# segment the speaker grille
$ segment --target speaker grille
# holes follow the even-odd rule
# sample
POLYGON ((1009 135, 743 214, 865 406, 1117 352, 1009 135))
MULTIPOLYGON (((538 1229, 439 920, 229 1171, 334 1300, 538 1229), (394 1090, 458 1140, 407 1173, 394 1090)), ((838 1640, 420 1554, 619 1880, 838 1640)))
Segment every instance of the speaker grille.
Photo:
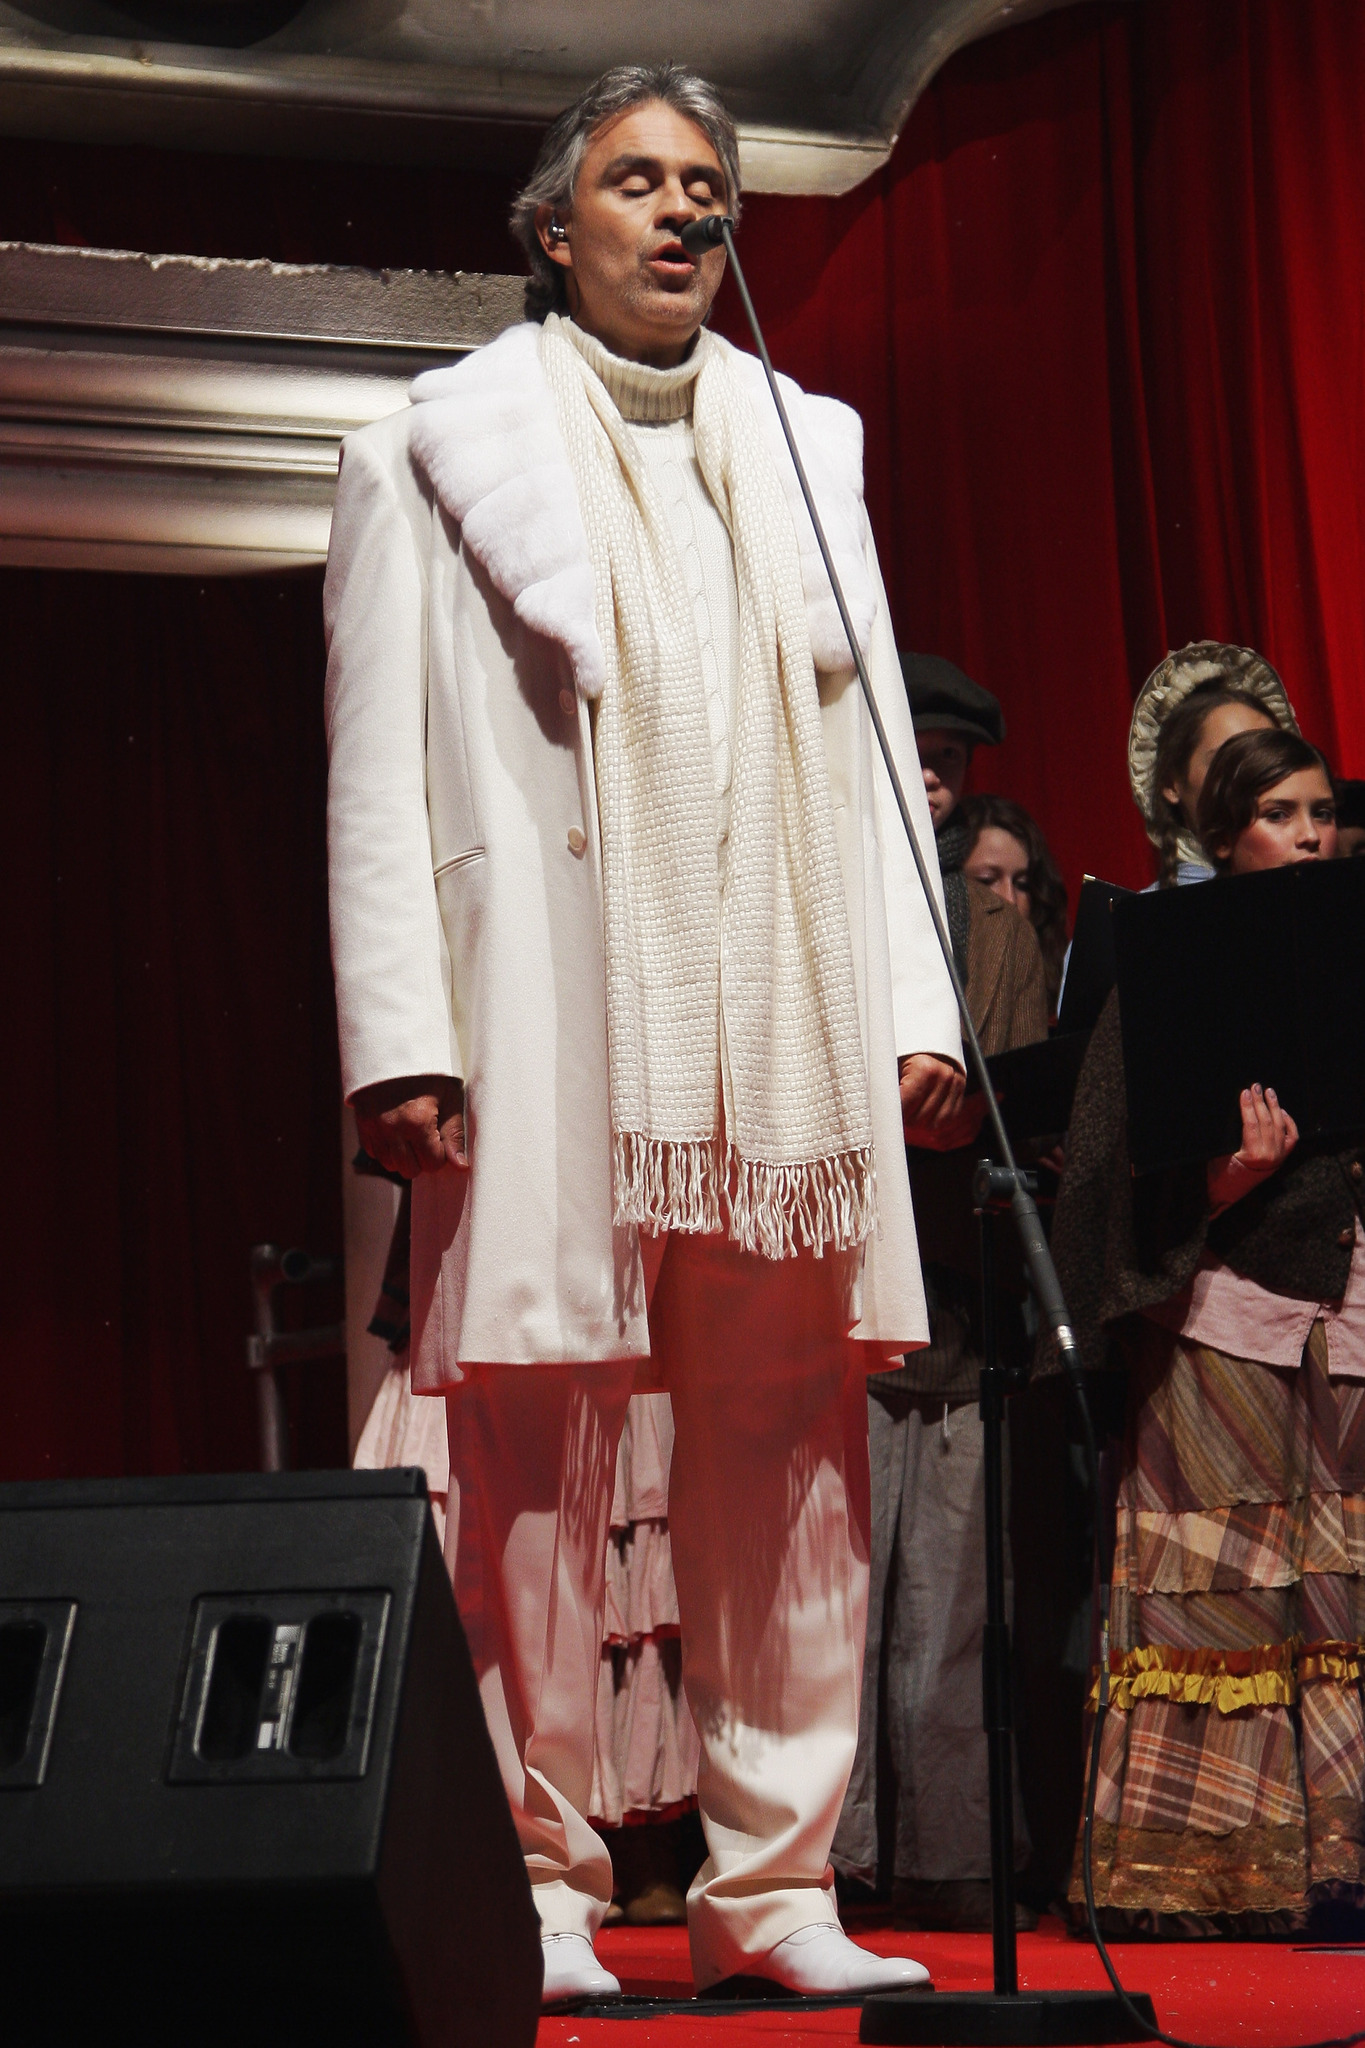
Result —
POLYGON ((368 1763, 376 1690, 391 1597, 385 1590, 216 1594, 198 1597, 192 1611, 184 1679, 167 1775, 171 1783, 277 1782, 363 1777, 368 1763))
POLYGON ((56 1599, 24 1602, 0 1601, 0 1790, 38 1787, 44 1780, 76 1614, 76 1601, 56 1599))

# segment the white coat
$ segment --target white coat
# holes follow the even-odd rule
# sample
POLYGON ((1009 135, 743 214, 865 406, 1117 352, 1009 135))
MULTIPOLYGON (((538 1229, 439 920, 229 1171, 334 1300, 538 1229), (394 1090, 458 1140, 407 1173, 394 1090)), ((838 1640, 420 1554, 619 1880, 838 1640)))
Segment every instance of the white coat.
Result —
MULTIPOLYGON (((613 1224, 600 871, 589 703, 602 684, 589 550, 552 399, 528 324, 414 386, 414 407, 346 437, 325 586, 331 924, 345 1093, 409 1074, 463 1077, 473 1171, 422 1176, 414 1185, 412 1252, 413 1387, 428 1392, 459 1383, 468 1364, 529 1364, 649 1355, 639 1233, 613 1224)), ((736 356, 794 501, 871 1090, 881 1226, 866 1250, 856 1337, 889 1351, 924 1344, 927 1326, 899 1117, 896 1056, 923 1050, 962 1060, 955 1004, 846 648, 771 402, 753 357, 736 356)), ((895 645, 861 496, 861 424, 846 408, 784 389, 933 876, 938 866, 895 645)))

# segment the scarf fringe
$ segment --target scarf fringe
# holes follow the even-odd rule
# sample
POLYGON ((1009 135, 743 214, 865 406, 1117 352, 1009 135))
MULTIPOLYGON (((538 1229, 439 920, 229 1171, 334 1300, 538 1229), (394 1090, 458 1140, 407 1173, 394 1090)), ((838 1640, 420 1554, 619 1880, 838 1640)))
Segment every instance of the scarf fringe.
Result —
POLYGON ((876 1230, 877 1206, 873 1147, 866 1146, 821 1159, 784 1166, 743 1159, 731 1149, 728 1197, 730 1237, 743 1249, 774 1260, 797 1256, 799 1242, 820 1257, 827 1248, 842 1252, 863 1243, 876 1230))
POLYGON ((618 1132, 614 1134, 615 1222, 619 1225, 634 1224, 658 1234, 671 1229, 714 1235, 721 1230, 721 1175, 716 1144, 711 1140, 678 1141, 645 1137, 642 1133, 618 1132))
POLYGON ((670 1230, 718 1235, 724 1206, 728 1236, 740 1249, 773 1260, 795 1257, 802 1246, 822 1257, 826 1249, 843 1252, 864 1243, 878 1228, 874 1149, 870 1145, 812 1161, 782 1166, 744 1159, 730 1146, 723 1168, 713 1141, 674 1141, 618 1132, 614 1137, 615 1222, 619 1225, 634 1224, 658 1234, 670 1230))

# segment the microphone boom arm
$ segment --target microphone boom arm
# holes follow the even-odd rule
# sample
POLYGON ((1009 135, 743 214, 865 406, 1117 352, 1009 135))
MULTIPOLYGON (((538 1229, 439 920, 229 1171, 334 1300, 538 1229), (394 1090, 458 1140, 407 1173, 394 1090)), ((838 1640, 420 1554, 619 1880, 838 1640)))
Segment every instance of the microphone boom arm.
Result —
POLYGON ((733 239, 733 222, 730 216, 711 214, 689 222, 678 237, 691 255, 722 244, 727 252, 744 312, 768 383, 837 606, 863 694, 888 774, 942 956, 955 994, 970 1063, 984 1091, 995 1145, 1012 1182, 1011 1209, 1023 1254, 1042 1315, 1053 1332, 1064 1368, 1077 1394, 1091 1473, 1097 1472, 1097 1452, 1078 1350, 1065 1302, 1035 1203, 1020 1174, 966 999, 966 995, 870 679, 820 517, 733 239))

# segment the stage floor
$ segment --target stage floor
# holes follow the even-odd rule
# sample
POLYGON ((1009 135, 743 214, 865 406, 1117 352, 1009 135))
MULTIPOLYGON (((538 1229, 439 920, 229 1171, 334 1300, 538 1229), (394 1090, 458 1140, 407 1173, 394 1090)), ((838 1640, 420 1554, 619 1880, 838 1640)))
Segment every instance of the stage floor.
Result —
MULTIPOLYGON (((1125 1986, 1151 1994, 1160 2026, 1187 2039, 1235 2048, 1283 2048, 1365 2027, 1365 1949, 1312 1949, 1282 1944, 1119 1944, 1114 1955, 1125 1986)), ((795 2014, 750 2012, 722 2018, 679 2016, 616 2020, 557 2017, 542 2019, 536 2048, 784 2048, 830 2048, 830 2044, 857 2042, 858 2010, 850 2008, 795 2014)), ((620 1977, 628 1996, 676 1999, 690 1996, 686 1935, 682 1929, 637 1930, 605 1929, 597 1941, 600 1958, 620 1977)), ((990 1940, 985 1935, 900 1935, 877 1921, 862 1919, 851 1929, 862 1943, 884 1954, 913 1954, 928 1966, 941 1990, 991 1987, 990 1940)), ((1106 1981, 1094 1950, 1070 1937, 1058 1919, 1044 1918, 1037 1932, 1019 1937, 1020 1987, 1100 1988, 1106 1981)))

